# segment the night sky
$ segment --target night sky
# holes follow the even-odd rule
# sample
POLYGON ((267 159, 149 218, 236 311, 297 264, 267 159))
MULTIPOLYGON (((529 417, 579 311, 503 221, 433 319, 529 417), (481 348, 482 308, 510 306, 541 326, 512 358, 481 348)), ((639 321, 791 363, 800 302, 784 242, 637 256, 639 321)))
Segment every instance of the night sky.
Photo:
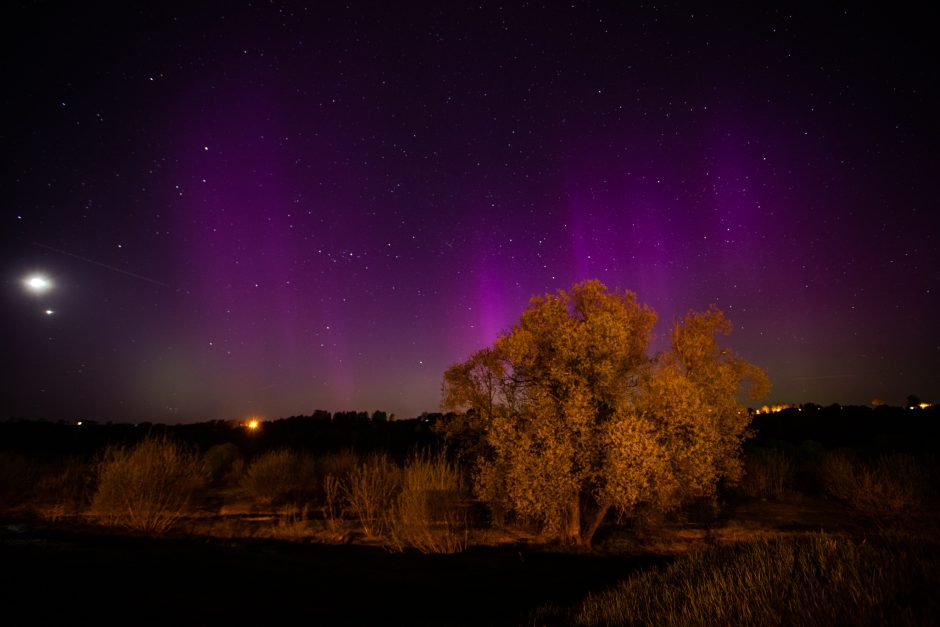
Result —
POLYGON ((3 11, 1 320, 5 369, 0 416, 170 422, 383 409, 403 418, 438 409, 442 373, 516 322, 529 298, 590 277, 635 293, 659 313, 657 348, 679 315, 716 303, 735 324, 728 345, 769 371, 774 387, 770 402, 867 404, 876 397, 900 405, 908 394, 940 401, 940 271, 936 39, 927 16, 892 4, 770 8, 754 2, 729 10, 622 3, 472 4, 429 2, 302 6, 291 2, 149 3, 143 8, 28 1, 3 11), (23 282, 38 271, 53 284, 40 295, 23 282))

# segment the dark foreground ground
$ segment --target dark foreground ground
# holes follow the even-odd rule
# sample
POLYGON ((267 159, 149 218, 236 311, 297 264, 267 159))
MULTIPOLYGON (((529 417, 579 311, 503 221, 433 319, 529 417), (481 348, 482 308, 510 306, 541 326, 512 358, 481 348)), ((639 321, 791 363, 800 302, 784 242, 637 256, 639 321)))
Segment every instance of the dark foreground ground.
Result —
POLYGON ((590 591, 607 587, 635 570, 649 566, 662 558, 564 553, 511 547, 473 548, 459 555, 392 554, 380 548, 293 543, 253 539, 147 538, 61 530, 24 523, 7 523, 0 526, 0 596, 5 617, 22 616, 20 624, 228 625, 289 623, 311 625, 517 625, 536 607, 549 603, 574 602, 590 591))

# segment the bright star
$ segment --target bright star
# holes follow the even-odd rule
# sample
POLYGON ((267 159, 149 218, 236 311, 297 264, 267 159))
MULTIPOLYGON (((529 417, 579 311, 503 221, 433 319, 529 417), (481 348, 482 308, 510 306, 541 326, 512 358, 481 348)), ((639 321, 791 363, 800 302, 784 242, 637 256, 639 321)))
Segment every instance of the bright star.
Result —
POLYGON ((46 309, 45 312, 46 315, 53 315, 54 313, 54 311, 50 309, 46 309))

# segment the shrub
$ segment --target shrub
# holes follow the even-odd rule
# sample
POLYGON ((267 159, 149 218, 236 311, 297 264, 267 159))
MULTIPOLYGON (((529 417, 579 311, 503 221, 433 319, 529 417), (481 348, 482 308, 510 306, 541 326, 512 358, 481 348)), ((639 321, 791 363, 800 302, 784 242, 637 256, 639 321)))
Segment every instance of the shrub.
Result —
POLYGON ((253 461, 241 481, 241 486, 249 496, 259 503, 265 505, 300 503, 309 500, 316 491, 316 473, 314 459, 307 454, 285 449, 266 452, 253 461))
POLYGON ((243 476, 245 463, 241 453, 237 446, 229 442, 211 446, 203 456, 203 461, 206 475, 211 485, 218 486, 225 485, 237 482, 243 476))
POLYGON ((820 485, 824 492, 830 496, 840 500, 849 501, 858 489, 856 478, 856 469, 857 463, 845 452, 833 452, 823 456, 818 466, 819 480, 820 485))
POLYGON ((938 624, 940 607, 934 600, 936 589, 940 588, 940 556, 936 545, 927 546, 881 539, 875 542, 861 542, 824 535, 813 535, 805 537, 763 540, 716 548, 681 557, 668 566, 640 573, 606 591, 589 595, 580 603, 570 608, 542 607, 533 614, 529 624, 540 625, 781 625, 885 624, 902 625, 938 624))
POLYGON ((354 471, 359 462, 359 457, 353 450, 347 449, 337 452, 327 453, 318 460, 319 471, 321 479, 331 475, 339 479, 345 479, 348 475, 354 471))
POLYGON ((96 487, 96 465, 84 459, 71 458, 66 460, 61 464, 49 469, 36 483, 36 498, 37 511, 41 516, 54 521, 67 516, 78 516, 90 506, 96 487))
POLYGON ((795 474, 795 467, 789 457, 781 451, 774 449, 757 449, 748 453, 745 457, 744 464, 745 473, 739 488, 744 495, 754 498, 780 499, 792 490, 795 474))
POLYGON ((344 487, 348 482, 348 477, 356 468, 359 462, 359 456, 352 449, 346 449, 341 451, 329 453, 318 459, 318 471, 321 484, 321 492, 324 517, 327 526, 330 531, 336 531, 342 518, 345 500, 345 491, 344 487))
POLYGON ((13 453, 3 452, 0 456, 0 509, 5 509, 24 504, 32 495, 33 485, 38 472, 36 464, 25 456, 13 453))
POLYGON ((330 531, 336 531, 343 514, 342 507, 344 493, 343 488, 343 482, 332 474, 327 474, 323 480, 324 510, 324 517, 327 526, 330 531))
POLYGON ((399 488, 400 470, 385 454, 376 454, 357 465, 343 484, 343 489, 350 511, 358 518, 366 537, 375 537, 381 534, 383 520, 399 488))
POLYGON ((417 455, 408 461, 402 473, 401 488, 388 514, 388 545, 397 550, 412 547, 426 553, 453 553, 465 549, 467 541, 466 524, 461 505, 460 474, 455 466, 442 454, 433 457, 428 455, 417 455))
POLYGON ((98 465, 98 484, 90 508, 91 515, 106 524, 122 526, 153 534, 163 533, 188 511, 193 495, 205 482, 202 462, 195 453, 164 436, 146 438, 133 447, 110 447, 98 465))
POLYGON ((833 453, 824 457, 820 465, 820 482, 826 493, 833 497, 847 502, 859 511, 877 517, 894 517, 908 514, 922 506, 931 495, 932 485, 929 460, 920 460, 909 455, 899 454, 884 455, 869 463, 855 459, 844 453, 833 453))

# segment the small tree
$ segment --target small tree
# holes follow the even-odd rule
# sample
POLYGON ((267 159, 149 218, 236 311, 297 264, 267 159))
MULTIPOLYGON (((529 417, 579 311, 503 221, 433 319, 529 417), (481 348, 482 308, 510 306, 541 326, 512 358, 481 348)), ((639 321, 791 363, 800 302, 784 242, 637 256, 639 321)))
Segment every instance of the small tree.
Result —
POLYGON ((642 502, 666 510, 694 497, 713 494, 719 479, 736 480, 740 475, 740 444, 746 434, 748 415, 735 398, 744 383, 751 383, 750 392, 758 396, 766 391, 766 375, 718 345, 715 335, 729 332, 730 326, 717 309, 690 314, 673 329, 671 350, 652 358, 647 352, 656 314, 629 292, 611 293, 599 281, 586 281, 558 294, 533 298, 516 326, 493 345, 445 371, 442 404, 445 410, 473 410, 464 425, 478 431, 477 492, 491 503, 542 523, 545 529, 567 541, 587 545, 612 506, 628 515, 642 502))

